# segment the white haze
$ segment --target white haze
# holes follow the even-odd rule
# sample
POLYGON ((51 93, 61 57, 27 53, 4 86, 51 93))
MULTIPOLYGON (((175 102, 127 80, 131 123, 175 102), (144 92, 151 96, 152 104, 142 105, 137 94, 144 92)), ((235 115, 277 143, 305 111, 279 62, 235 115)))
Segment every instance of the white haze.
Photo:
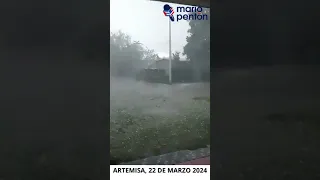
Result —
MULTIPOLYGON (((120 30, 130 35, 133 40, 139 41, 143 44, 150 49, 154 49, 158 53, 160 57, 168 57, 169 47, 169 22, 168 18, 164 16, 162 12, 164 3, 145 0, 110 0, 110 24, 111 32, 114 32, 120 30)), ((172 52, 178 51, 183 52, 183 48, 186 43, 187 30, 189 29, 188 21, 181 21, 172 23, 172 52)), ((174 9, 178 4, 169 3, 174 9)))

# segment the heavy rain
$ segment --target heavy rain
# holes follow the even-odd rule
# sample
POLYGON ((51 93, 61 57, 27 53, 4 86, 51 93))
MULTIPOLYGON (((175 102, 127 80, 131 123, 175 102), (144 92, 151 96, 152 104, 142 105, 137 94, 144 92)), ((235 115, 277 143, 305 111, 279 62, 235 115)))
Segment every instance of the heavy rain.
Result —
MULTIPOLYGON (((201 148, 207 148, 210 144, 210 97, 209 66, 210 47, 208 41, 210 37, 209 31, 210 21, 203 21, 203 27, 196 35, 202 34, 206 37, 199 36, 188 42, 184 40, 189 36, 194 36, 187 32, 197 20, 183 23, 177 22, 172 23, 172 40, 169 41, 168 17, 163 16, 162 10, 165 3, 137 1, 131 5, 151 9, 159 9, 158 12, 150 10, 151 18, 159 23, 157 27, 165 26, 166 31, 161 31, 154 27, 139 27, 139 32, 132 26, 130 27, 124 23, 134 21, 119 17, 115 12, 114 17, 111 10, 110 60, 110 142, 110 149, 111 163, 117 164, 183 150, 195 150, 201 148), (170 56, 172 65, 172 82, 169 82, 169 70, 170 56), (203 49, 194 50, 199 40, 203 43, 203 49), (172 44, 172 53, 169 57, 169 43, 172 44), (182 35, 177 36, 177 32, 183 32, 182 35), (164 39, 159 37, 167 37, 168 39, 164 39)), ((121 2, 111 1, 111 6, 121 2)), ((208 8, 203 10, 209 15, 208 8)), ((132 2, 122 1, 130 4, 132 2)))

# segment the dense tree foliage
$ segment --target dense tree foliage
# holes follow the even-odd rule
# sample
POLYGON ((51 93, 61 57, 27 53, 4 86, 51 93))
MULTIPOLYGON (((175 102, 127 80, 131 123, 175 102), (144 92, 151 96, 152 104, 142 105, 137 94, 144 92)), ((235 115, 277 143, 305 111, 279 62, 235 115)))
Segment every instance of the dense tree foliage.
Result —
MULTIPOLYGON (((187 44, 185 45, 183 54, 187 56, 188 60, 192 62, 194 68, 195 76, 196 79, 199 79, 200 77, 201 72, 205 72, 209 71, 210 65, 210 21, 209 21, 190 20, 189 23, 190 28, 188 31, 189 35, 187 37, 187 44)), ((203 13, 208 15, 210 20, 210 10, 208 9, 204 9, 203 13)))

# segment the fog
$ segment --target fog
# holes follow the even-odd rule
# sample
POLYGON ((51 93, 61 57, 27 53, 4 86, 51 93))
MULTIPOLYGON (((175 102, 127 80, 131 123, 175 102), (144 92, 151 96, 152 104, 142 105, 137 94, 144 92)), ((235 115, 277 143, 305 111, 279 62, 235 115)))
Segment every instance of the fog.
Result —
MULTIPOLYGON (((132 161, 182 150, 193 150, 201 148, 205 148, 209 145, 210 103, 210 82, 198 82, 189 83, 183 82, 170 84, 167 72, 161 75, 156 72, 143 71, 147 68, 156 68, 166 71, 169 66, 168 61, 156 61, 169 57, 169 28, 169 18, 163 15, 163 7, 165 3, 140 0, 135 1, 125 0, 111 0, 111 29, 110 68, 111 72, 110 85, 110 129, 111 147, 110 152, 112 164, 126 163, 132 161)), ((178 52, 178 60, 171 62, 176 64, 187 58, 183 53, 190 27, 187 21, 172 22, 172 54, 178 52)), ((187 77, 190 73, 190 66, 172 77, 187 77)), ((168 162, 176 162, 178 159, 170 158, 168 162)), ((184 159, 187 155, 185 154, 176 158, 184 159)), ((184 81, 191 81, 191 77, 184 81)), ((175 4, 170 3, 175 8, 175 4)), ((153 161, 148 163, 158 163, 153 161)))
MULTIPOLYGON (((110 0, 110 28, 111 32, 115 32, 121 30, 132 37, 133 41, 134 40, 140 41, 142 44, 150 49, 153 49, 162 56, 168 57, 169 53, 168 54, 169 48, 168 49, 169 41, 169 22, 168 18, 163 16, 163 5, 167 3, 144 0, 110 0)), ((189 27, 188 23, 186 21, 182 21, 178 23, 172 23, 172 51, 178 51, 182 52, 184 46, 186 42, 187 31, 189 27)), ((170 3, 171 7, 176 7, 177 4, 170 3)))

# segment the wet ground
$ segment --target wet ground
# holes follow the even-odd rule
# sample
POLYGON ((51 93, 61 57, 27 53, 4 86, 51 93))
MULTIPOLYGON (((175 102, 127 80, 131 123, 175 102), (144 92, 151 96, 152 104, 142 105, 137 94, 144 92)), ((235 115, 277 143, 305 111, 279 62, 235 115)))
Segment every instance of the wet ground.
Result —
POLYGON ((146 83, 129 79, 111 78, 110 83, 111 89, 110 96, 111 116, 110 120, 111 130, 111 156, 120 161, 128 161, 162 154, 178 150, 195 149, 205 147, 209 144, 210 136, 210 113, 210 83, 177 84, 171 85, 146 83))
POLYGON ((163 116, 167 116, 172 114, 183 113, 179 111, 186 105, 193 103, 194 99, 203 97, 204 101, 206 96, 209 101, 210 93, 210 83, 201 83, 179 84, 168 85, 164 84, 160 84, 146 83, 142 81, 138 81, 127 79, 111 79, 110 103, 112 108, 141 109, 143 114, 157 114, 163 116))

